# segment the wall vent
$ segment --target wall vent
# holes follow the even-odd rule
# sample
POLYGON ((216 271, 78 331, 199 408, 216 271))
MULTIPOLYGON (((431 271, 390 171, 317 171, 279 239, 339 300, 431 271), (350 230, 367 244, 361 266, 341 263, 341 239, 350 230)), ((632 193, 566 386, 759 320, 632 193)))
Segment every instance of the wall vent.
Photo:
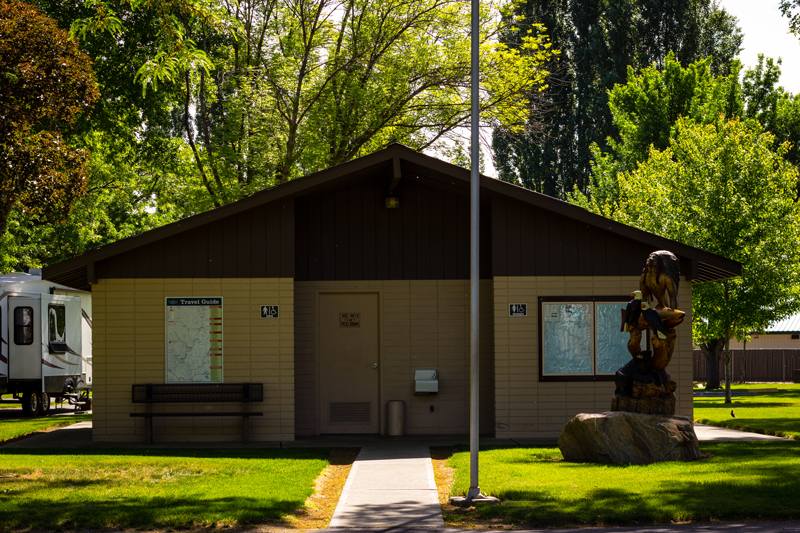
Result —
POLYGON ((370 424, 370 402, 342 402, 340 403, 329 403, 329 415, 328 422, 331 424, 370 424))

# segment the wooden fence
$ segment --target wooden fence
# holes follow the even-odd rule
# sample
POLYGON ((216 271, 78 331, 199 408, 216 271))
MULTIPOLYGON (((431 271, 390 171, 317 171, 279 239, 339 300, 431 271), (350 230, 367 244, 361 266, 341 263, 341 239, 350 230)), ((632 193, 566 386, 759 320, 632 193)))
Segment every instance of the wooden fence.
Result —
MULTIPOLYGON (((791 382, 800 383, 800 349, 749 349, 747 350, 732 350, 732 382, 791 382)), ((701 350, 693 350, 693 371, 694 381, 702 382, 706 381, 706 359, 702 354, 701 350)), ((724 363, 720 360, 720 381, 724 383, 724 363)))

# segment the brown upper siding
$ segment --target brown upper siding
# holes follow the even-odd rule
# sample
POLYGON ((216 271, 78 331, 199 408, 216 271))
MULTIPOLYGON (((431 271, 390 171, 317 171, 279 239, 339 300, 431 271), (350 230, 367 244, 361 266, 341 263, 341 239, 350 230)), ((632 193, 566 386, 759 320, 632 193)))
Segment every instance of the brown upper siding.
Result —
MULTIPOLYGON (((424 183, 416 178, 403 177, 395 191, 400 200, 400 208, 387 210, 383 204, 391 182, 390 176, 379 175, 319 194, 297 199, 296 216, 296 262, 295 279, 299 281, 408 280, 470 279, 470 205, 466 189, 460 193, 424 183)), ((491 204, 486 200, 482 204, 481 249, 481 278, 491 278, 491 204)))
POLYGON ((96 273, 98 279, 139 278, 253 278, 294 277, 294 198, 285 198, 181 232, 97 262, 96 273))
MULTIPOLYGON (((639 275, 649 254, 655 250, 653 245, 625 238, 600 228, 508 198, 493 196, 491 213, 492 275, 497 276, 612 276, 639 275)), ((681 271, 685 276, 689 271, 689 262, 682 258, 681 271)))

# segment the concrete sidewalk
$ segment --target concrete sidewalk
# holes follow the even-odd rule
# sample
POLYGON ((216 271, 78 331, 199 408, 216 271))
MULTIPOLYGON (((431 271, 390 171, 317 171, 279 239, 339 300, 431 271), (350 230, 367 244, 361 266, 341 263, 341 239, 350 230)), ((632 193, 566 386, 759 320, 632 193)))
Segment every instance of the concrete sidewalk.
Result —
POLYGON ((445 528, 438 498, 429 448, 425 446, 406 446, 399 444, 394 447, 366 447, 362 449, 352 467, 328 528, 445 528))
MULTIPOLYGON (((729 532, 746 533, 800 533, 800 522, 731 522, 729 523, 706 523, 624 527, 592 527, 572 529, 524 530, 514 530, 514 533, 725 533, 729 532)), ((402 528, 382 529, 365 527, 351 530, 354 533, 465 533, 464 529, 442 528, 431 529, 413 528, 402 528)), ((341 529, 333 529, 321 530, 331 533, 341 533, 341 529)), ((480 533, 508 533, 498 531, 484 530, 480 533)))
POLYGON ((700 442, 722 442, 747 441, 787 440, 786 438, 736 430, 719 427, 700 424, 694 424, 694 430, 700 442))

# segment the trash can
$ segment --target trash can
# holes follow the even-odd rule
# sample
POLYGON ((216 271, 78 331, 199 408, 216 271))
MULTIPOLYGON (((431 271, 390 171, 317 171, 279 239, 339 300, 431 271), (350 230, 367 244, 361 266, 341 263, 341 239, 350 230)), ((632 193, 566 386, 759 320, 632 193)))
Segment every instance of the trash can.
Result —
POLYGON ((402 436, 404 433, 404 401, 395 400, 393 401, 388 401, 387 408, 387 432, 389 436, 402 436))
POLYGON ((800 369, 794 369, 793 372, 793 382, 796 383, 800 383, 800 369))

